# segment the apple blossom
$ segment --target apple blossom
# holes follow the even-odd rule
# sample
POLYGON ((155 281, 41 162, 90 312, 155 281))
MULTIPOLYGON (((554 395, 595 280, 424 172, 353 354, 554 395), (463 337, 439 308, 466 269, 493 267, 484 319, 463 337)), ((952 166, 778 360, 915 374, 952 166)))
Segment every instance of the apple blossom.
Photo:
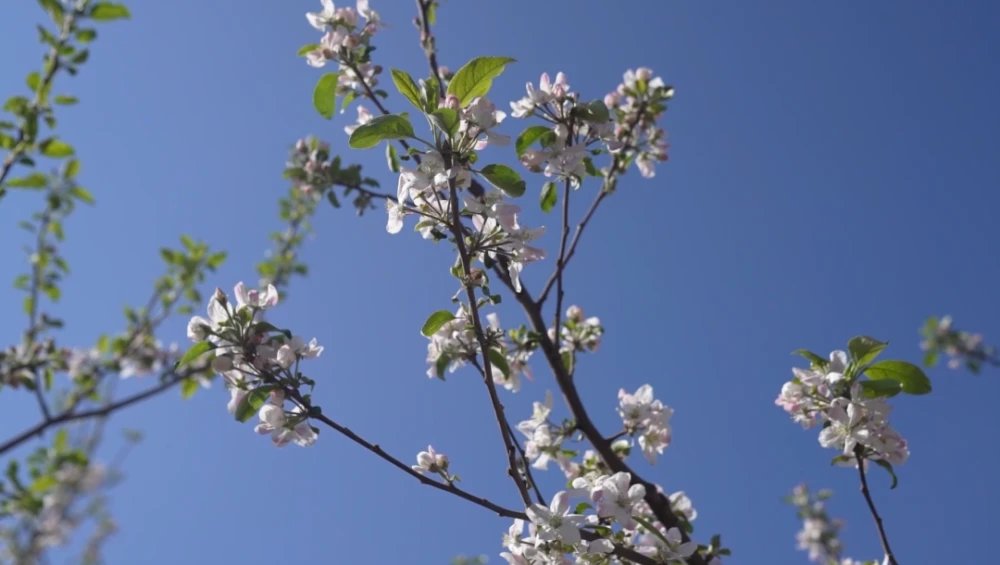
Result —
POLYGON ((360 126, 367 124, 372 120, 373 116, 366 107, 362 105, 358 105, 357 109, 358 113, 356 124, 345 126, 344 130, 349 136, 360 126))
POLYGON ((428 473, 440 474, 448 480, 448 471, 449 459, 444 455, 436 452, 433 447, 429 445, 427 451, 420 452, 417 456, 417 465, 410 466, 413 470, 421 474, 428 473))
POLYGON ((555 494, 549 507, 538 504, 532 504, 525 509, 529 518, 538 528, 537 538, 539 542, 557 540, 572 545, 578 544, 581 540, 579 528, 586 522, 584 516, 570 513, 569 499, 565 490, 555 494))
POLYGON ((597 504, 598 517, 611 518, 630 531, 638 525, 633 518, 635 505, 643 500, 646 493, 644 485, 639 484, 631 485, 631 474, 623 472, 619 472, 609 477, 604 477, 598 481, 596 486, 591 493, 591 497, 597 504))

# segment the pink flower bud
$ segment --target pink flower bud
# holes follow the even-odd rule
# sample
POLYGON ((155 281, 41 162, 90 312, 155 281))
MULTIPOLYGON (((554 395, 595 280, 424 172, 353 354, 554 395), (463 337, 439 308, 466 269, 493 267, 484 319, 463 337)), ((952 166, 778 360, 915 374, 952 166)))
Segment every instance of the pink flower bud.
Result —
POLYGON ((635 75, 637 80, 648 81, 652 78, 652 70, 646 67, 642 67, 637 69, 635 75))
POLYGON ((319 165, 316 161, 310 161, 305 164, 304 168, 307 173, 315 173, 319 165))
POLYGON ((607 107, 612 108, 617 107, 619 100, 619 96, 617 92, 612 92, 607 94, 604 98, 604 102, 607 107))
POLYGON ((299 139, 296 143, 295 147, 297 151, 302 152, 303 152, 307 149, 307 145, 304 139, 299 139))
POLYGON ((442 64, 439 68, 439 73, 441 78, 447 78, 451 73, 450 68, 442 64))
POLYGON ((567 309, 566 316, 568 320, 575 322, 579 322, 583 320, 584 314, 582 308, 576 305, 572 305, 567 309))
POLYGON ((456 110, 459 110, 461 106, 459 98, 453 94, 448 94, 444 102, 444 107, 456 110))
POLYGON ((224 306, 227 304, 227 297, 225 293, 221 289, 217 287, 213 294, 213 299, 217 301, 224 306))

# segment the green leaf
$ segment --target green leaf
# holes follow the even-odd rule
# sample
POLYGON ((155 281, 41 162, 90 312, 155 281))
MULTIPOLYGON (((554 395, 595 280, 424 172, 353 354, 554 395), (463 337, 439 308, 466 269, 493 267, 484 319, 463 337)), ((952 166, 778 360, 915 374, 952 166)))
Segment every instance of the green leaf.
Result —
POLYGON ((458 129, 460 121, 458 112, 450 108, 440 108, 433 111, 429 116, 432 122, 436 126, 450 137, 454 135, 458 129))
POLYGON ((39 86, 41 83, 41 79, 40 74, 36 71, 29 74, 26 78, 26 83, 30 90, 37 91, 39 86))
POLYGON ((340 113, 344 113, 348 107, 353 101, 357 96, 356 91, 350 91, 342 97, 340 113))
POLYGON ((246 394, 238 405, 235 414, 235 418, 241 422, 245 422, 252 418, 268 399, 270 392, 278 388, 274 385, 263 385, 253 390, 246 394))
POLYGON ((299 48, 297 52, 297 56, 305 56, 310 52, 315 50, 321 47, 320 44, 313 43, 307 44, 299 48))
POLYGON ((451 361, 451 359, 448 355, 442 354, 437 358, 435 365, 436 376, 440 379, 445 381, 445 372, 448 366, 451 361))
POLYGON ((47 177, 38 171, 27 176, 8 180, 5 184, 7 187, 16 188, 42 188, 46 186, 47 182, 47 177))
POLYGON ((425 337, 429 337, 434 334, 439 330, 447 323, 455 319, 455 317, 450 311, 444 310, 440 310, 431 314, 427 319, 423 325, 421 332, 425 337))
POLYGON ((829 365, 829 361, 810 351, 803 349, 798 349, 791 354, 795 355, 799 355, 810 361, 813 367, 818 368, 824 368, 829 365))
POLYGON ((413 137, 414 131, 409 121, 403 116, 391 114, 375 118, 366 124, 359 126, 351 135, 349 141, 350 147, 356 149, 365 149, 373 147, 383 140, 392 139, 401 139, 413 137))
POLYGON ((520 158, 529 147, 544 136, 551 135, 554 139, 555 135, 551 128, 540 125, 534 125, 525 129, 518 137, 515 142, 516 155, 520 158))
POLYGON ((58 452, 63 452, 68 448, 69 444, 68 430, 64 428, 59 430, 55 436, 53 445, 54 449, 58 452))
POLYGON ((64 179, 71 179, 76 177, 80 170, 81 164, 79 160, 75 159, 71 159, 66 162, 64 172, 64 179))
POLYGON ((400 169, 400 165, 396 148, 394 144, 386 144, 386 159, 389 170, 394 173, 398 173, 400 169))
POLYGON ((177 364, 175 368, 179 368, 188 364, 197 359, 206 353, 214 349, 215 347, 211 342, 203 341, 195 344, 187 351, 177 364))
POLYGON ((440 83, 438 79, 434 77, 430 77, 422 82, 422 89, 424 100, 426 100, 428 108, 436 108, 439 106, 440 94, 440 83))
POLYGON ((86 44, 92 42, 96 38, 97 34, 96 30, 92 29, 81 29, 76 32, 76 38, 79 43, 86 44))
POLYGON ((409 74, 404 71, 397 69, 390 69, 393 81, 398 91, 418 109, 424 112, 425 108, 421 99, 421 93, 420 89, 409 74))
POLYGON ((34 494, 41 494, 56 486, 57 482, 53 476, 49 475, 44 475, 37 478, 29 487, 30 492, 34 494))
POLYGON ((499 370, 506 379, 510 376, 510 369, 506 359, 501 352, 491 348, 489 351, 489 357, 491 365, 495 369, 499 370))
POLYGON ((525 193, 526 185, 517 172, 505 165, 499 164, 490 164, 483 168, 480 172, 486 179, 489 183, 498 188, 510 196, 515 197, 521 196, 525 193))
POLYGON ((563 364, 567 372, 572 375, 575 369, 575 357, 572 351, 565 351, 562 355, 563 364))
POLYGON ((898 485, 898 479, 894 471, 893 466, 889 462, 879 459, 871 459, 872 462, 886 470, 890 475, 892 480, 891 484, 890 489, 895 489, 898 485))
POLYGON ((903 390, 900 383, 892 380, 863 380, 859 381, 866 398, 871 398, 884 397, 886 398, 894 396, 903 390))
POLYGON ((852 358, 859 367, 867 364, 873 361, 888 344, 888 342, 882 342, 869 336, 856 336, 849 341, 848 348, 852 358))
POLYGON ((129 11, 125 5, 109 2, 99 2, 94 5, 89 16, 96 21, 111 21, 119 19, 129 19, 131 16, 129 11))
POLYGON ((917 395, 926 394, 932 391, 930 380, 919 367, 909 362, 897 360, 889 360, 873 364, 866 369, 865 373, 871 380, 890 380, 899 382, 903 392, 917 395))
POLYGON ((938 358, 938 351, 931 349, 925 353, 923 360, 924 367, 933 367, 937 364, 938 358))
POLYGON ((332 119, 336 106, 336 90, 340 74, 331 72, 321 76, 314 87, 313 98, 313 103, 315 108, 320 115, 327 119, 332 119))
POLYGON ((78 98, 74 96, 68 95, 57 95, 54 97, 54 101, 56 104, 67 105, 73 105, 78 103, 78 98))
POLYGON ((589 122, 598 123, 604 123, 610 120, 610 114, 604 102, 600 100, 594 100, 577 108, 577 115, 582 119, 589 122))
POLYGON ((550 212, 557 202, 558 196, 557 185, 553 182, 548 182, 544 184, 540 197, 540 206, 543 212, 550 212))
POLYGON ((74 154, 74 150, 72 146, 56 138, 51 138, 41 142, 39 146, 42 154, 48 157, 55 158, 62 158, 70 156, 74 154))
POLYGON ((93 204, 95 201, 92 195, 84 187, 75 186, 70 189, 70 194, 77 198, 79 200, 88 204, 93 204))
POLYGON ((577 514, 583 514, 587 510, 592 508, 592 505, 586 502, 581 502, 575 506, 574 513, 577 514))
POLYGON ((455 96, 459 99, 461 107, 467 106, 474 98, 486 95, 491 87, 493 80, 503 72, 507 64, 515 62, 515 59, 508 57, 478 57, 473 59, 457 71, 449 83, 447 93, 455 96))
POLYGON ((181 392, 182 398, 186 400, 193 396, 198 389, 199 388, 199 384, 197 380, 192 378, 186 378, 181 381, 181 392))
POLYGON ((289 339, 293 338, 290 330, 285 329, 281 329, 265 321, 260 321, 255 324, 254 329, 255 333, 280 333, 289 339))

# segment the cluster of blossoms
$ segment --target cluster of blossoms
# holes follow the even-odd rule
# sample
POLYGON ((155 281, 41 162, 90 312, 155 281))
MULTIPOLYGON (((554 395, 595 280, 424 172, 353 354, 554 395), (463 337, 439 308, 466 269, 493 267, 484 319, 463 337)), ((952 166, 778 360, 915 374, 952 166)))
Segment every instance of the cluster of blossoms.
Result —
POLYGON ((297 140, 286 164, 286 171, 298 171, 292 174, 293 186, 305 193, 311 194, 320 192, 332 185, 334 179, 331 174, 330 151, 330 145, 313 137, 297 140))
POLYGON ((313 27, 325 33, 317 46, 306 54, 306 60, 309 65, 317 68, 324 67, 330 60, 339 63, 337 94, 354 96, 364 93, 367 87, 375 86, 382 69, 369 61, 369 54, 372 49, 370 41, 382 24, 378 13, 370 9, 368 0, 357 0, 356 8, 348 7, 336 8, 332 0, 321 0, 324 9, 318 13, 307 13, 306 18, 313 27), (359 16, 364 19, 364 24, 359 20, 359 16))
POLYGON ((16 389, 21 386, 34 387, 33 368, 50 367, 56 368, 65 366, 70 351, 58 349, 53 339, 48 339, 43 342, 37 342, 30 345, 23 343, 9 346, 5 351, 0 351, 0 386, 9 386, 16 389))
POLYGON ((620 389, 618 396, 619 400, 618 412, 623 421, 625 432, 633 436, 637 436, 640 447, 644 457, 650 464, 655 464, 657 458, 670 444, 672 437, 672 429, 669 421, 673 414, 673 409, 654 398, 652 387, 647 384, 642 386, 633 394, 628 393, 624 389, 620 389))
POLYGON ((939 352, 943 352, 949 357, 948 366, 953 369, 958 369, 964 365, 971 371, 975 373, 979 372, 984 364, 1000 365, 997 349, 984 343, 983 335, 954 329, 951 316, 945 316, 939 320, 933 318, 929 319, 922 331, 924 338, 920 345, 921 349, 926 350, 925 365, 932 365, 936 363, 939 352))
POLYGON ((802 528, 796 535, 798 549, 808 552, 810 561, 823 565, 875 565, 876 561, 867 561, 863 562, 841 556, 843 545, 839 538, 839 533, 843 526, 843 520, 833 519, 826 513, 825 502, 832 494, 829 490, 824 490, 812 495, 805 484, 796 487, 785 500, 796 507, 798 517, 803 521, 802 528))
POLYGON ((666 109, 666 103, 673 97, 674 89, 666 85, 660 77, 654 77, 651 69, 643 67, 634 71, 629 70, 624 73, 623 82, 612 92, 606 95, 604 99, 606 106, 614 111, 614 134, 616 139, 636 153, 635 162, 643 177, 648 178, 655 176, 655 163, 667 160, 666 132, 655 123, 666 109))
MULTIPOLYGON (((574 554, 578 563, 605 563, 608 555, 616 549, 611 537, 627 548, 664 563, 682 562, 697 551, 697 543, 685 541, 679 529, 657 526, 655 532, 649 531, 635 519, 640 518, 648 524, 644 516, 645 490, 641 485, 630 485, 631 477, 627 472, 597 477, 591 484, 574 483, 574 488, 556 493, 549 506, 534 504, 525 509, 530 522, 516 519, 503 538, 507 551, 500 554, 510 565, 562 565, 567 563, 566 554, 574 554), (624 532, 619 536, 591 535, 614 524, 619 525, 624 532), (577 512, 571 511, 571 498, 582 498, 590 501, 577 506, 577 512), (589 503, 596 505, 596 514, 583 514, 577 513, 594 507, 589 503)), ((721 565, 721 560, 716 556, 709 561, 711 565, 721 565)))
POLYGON ((477 231, 473 238, 478 260, 485 262, 487 257, 495 261, 498 256, 506 258, 507 270, 516 292, 521 292, 520 274, 527 263, 544 259, 546 255, 544 250, 527 244, 536 240, 544 234, 546 228, 524 228, 518 222, 517 214, 521 211, 520 207, 503 201, 503 193, 498 190, 490 190, 485 193, 482 200, 469 197, 465 198, 466 209, 472 213, 472 222, 477 231))
POLYGON ((318 357, 323 350, 314 339, 307 343, 301 338, 278 330, 266 322, 256 320, 257 314, 278 304, 278 295, 274 285, 269 285, 265 291, 248 290, 241 281, 234 289, 236 305, 218 288, 208 302, 208 319, 195 315, 188 324, 187 335, 193 342, 210 344, 206 351, 215 351, 210 367, 221 375, 230 391, 229 411, 242 421, 249 418, 258 407, 260 422, 255 429, 257 433, 270 435, 274 444, 279 448, 291 442, 303 446, 311 446, 317 440, 317 430, 308 424, 308 414, 298 393, 299 387, 315 383, 298 371, 299 361, 318 357), (284 408, 286 400, 291 400, 295 406, 289 411, 284 408), (285 398, 288 393, 294 393, 294 398, 285 398), (271 403, 263 404, 268 397, 271 403))
POLYGON ((81 465, 71 464, 62 467, 54 473, 55 486, 42 497, 42 507, 37 519, 39 539, 37 543, 42 547, 49 547, 62 545, 68 541, 70 535, 80 523, 81 518, 70 512, 70 507, 76 500, 78 494, 93 492, 102 487, 106 480, 106 469, 100 464, 81 465))
MULTIPOLYGON (((584 312, 579 306, 573 305, 567 309, 565 319, 559 335, 561 352, 595 352, 599 347, 604 330, 598 317, 584 318, 584 312)), ((549 328, 548 333, 549 339, 554 342, 556 338, 556 332, 554 328, 549 328)))
POLYGON ((866 459, 882 460, 895 465, 904 463, 909 455, 907 443, 889 424, 888 417, 892 408, 881 398, 866 398, 860 381, 851 382, 847 377, 848 357, 844 351, 835 351, 829 354, 829 362, 809 369, 793 368, 794 379, 784 384, 775 404, 781 407, 806 429, 822 422, 823 428, 819 435, 819 442, 824 447, 840 450, 843 454, 836 459, 836 463, 855 466, 857 454, 866 459))

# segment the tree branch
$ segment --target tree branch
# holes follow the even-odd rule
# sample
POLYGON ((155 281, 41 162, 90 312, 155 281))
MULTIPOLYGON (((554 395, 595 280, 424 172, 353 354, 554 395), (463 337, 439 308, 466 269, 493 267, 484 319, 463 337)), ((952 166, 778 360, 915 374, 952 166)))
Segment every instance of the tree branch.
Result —
POLYGON ((888 565, 899 565, 890 546, 886 533, 884 529, 883 522, 876 508, 868 487, 864 463, 865 458, 861 454, 856 451, 855 455, 858 465, 858 469, 860 481, 860 489, 876 525, 882 549, 888 558, 888 565))

